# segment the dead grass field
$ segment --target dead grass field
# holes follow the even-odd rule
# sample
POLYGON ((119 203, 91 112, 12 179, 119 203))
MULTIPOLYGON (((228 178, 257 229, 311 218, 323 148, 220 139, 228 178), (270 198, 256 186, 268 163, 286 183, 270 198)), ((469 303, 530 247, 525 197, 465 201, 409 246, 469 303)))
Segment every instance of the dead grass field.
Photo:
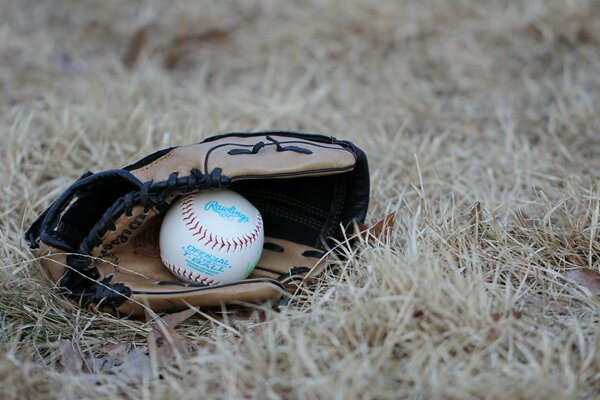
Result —
POLYGON ((593 1, 292 1, 52 1, 0 0, 0 398, 283 398, 548 399, 600 397, 599 263, 600 259, 600 3, 593 1), (25 229, 62 190, 85 171, 119 167, 159 148, 198 141, 215 133, 266 129, 313 131, 352 140, 369 154, 372 182, 369 224, 395 209, 397 222, 390 236, 372 244, 359 244, 345 261, 332 259, 339 273, 327 275, 280 313, 264 307, 252 312, 193 316, 174 328, 188 351, 161 358, 148 349, 151 323, 117 319, 91 309, 82 309, 56 294, 44 280, 22 237, 25 229))

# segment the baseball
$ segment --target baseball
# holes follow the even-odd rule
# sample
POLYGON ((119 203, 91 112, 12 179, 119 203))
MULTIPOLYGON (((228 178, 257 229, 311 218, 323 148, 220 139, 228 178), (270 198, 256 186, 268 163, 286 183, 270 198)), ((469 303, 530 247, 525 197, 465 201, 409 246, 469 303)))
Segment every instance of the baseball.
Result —
POLYGON ((192 283, 197 283, 211 286, 243 279, 251 273, 259 259, 262 251, 264 239, 263 221, 260 213, 250 202, 240 195, 230 190, 211 190, 205 192, 184 196, 174 202, 164 217, 160 232, 160 252, 163 263, 170 271, 183 280, 192 283))

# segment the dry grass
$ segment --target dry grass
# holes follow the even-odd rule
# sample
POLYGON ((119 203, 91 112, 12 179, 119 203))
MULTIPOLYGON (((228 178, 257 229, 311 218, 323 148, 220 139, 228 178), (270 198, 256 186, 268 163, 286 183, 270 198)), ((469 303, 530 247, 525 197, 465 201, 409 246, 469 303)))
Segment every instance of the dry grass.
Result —
POLYGON ((250 2, 56 1, 0 0, 0 262, 0 398, 197 398, 207 396, 218 398, 592 398, 600 396, 600 337, 598 297, 565 278, 566 272, 584 267, 600 269, 599 209, 600 199, 600 9, 595 1, 402 1, 254 1, 250 2), (369 154, 373 189, 368 222, 374 222, 390 210, 397 210, 396 225, 389 239, 349 250, 348 259, 336 261, 338 275, 328 275, 279 313, 266 309, 247 316, 192 317, 176 328, 194 348, 191 357, 156 363, 137 376, 69 370, 59 352, 63 340, 72 341, 79 352, 100 356, 125 343, 130 351, 146 347, 150 325, 79 308, 56 294, 46 284, 22 237, 27 225, 82 171, 114 168, 165 146, 195 142, 213 133, 263 129, 316 131, 355 141, 369 154))

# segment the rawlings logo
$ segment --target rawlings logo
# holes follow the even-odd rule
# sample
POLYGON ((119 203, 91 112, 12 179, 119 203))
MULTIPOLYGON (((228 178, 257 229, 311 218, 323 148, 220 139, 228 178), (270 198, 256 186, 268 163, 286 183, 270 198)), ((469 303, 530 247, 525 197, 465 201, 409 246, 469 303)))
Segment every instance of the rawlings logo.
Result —
POLYGON ((249 222, 249 217, 244 214, 238 210, 235 206, 228 207, 224 206, 213 200, 207 203, 203 208, 208 211, 212 211, 216 213, 221 217, 228 221, 232 221, 236 219, 238 223, 245 223, 249 222))
POLYGON ((187 247, 182 247, 186 264, 191 268, 204 274, 210 276, 215 276, 226 270, 231 268, 229 260, 212 255, 201 250, 192 245, 188 245, 187 247))

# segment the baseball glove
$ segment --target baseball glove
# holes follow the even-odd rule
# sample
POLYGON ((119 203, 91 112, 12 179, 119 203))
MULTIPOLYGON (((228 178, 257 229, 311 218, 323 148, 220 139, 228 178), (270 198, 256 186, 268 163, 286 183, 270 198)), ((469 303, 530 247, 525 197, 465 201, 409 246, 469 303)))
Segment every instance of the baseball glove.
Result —
POLYGON ((40 258, 43 269, 64 294, 84 304, 96 304, 102 309, 121 315, 143 316, 148 307, 155 312, 176 311, 192 306, 207 307, 239 303, 258 303, 279 299, 293 283, 320 273, 326 265, 324 253, 337 240, 343 240, 346 228, 364 221, 369 201, 369 175, 366 154, 350 142, 320 135, 290 132, 232 133, 209 138, 200 143, 161 150, 123 168, 85 174, 64 191, 32 225, 26 235, 33 253, 40 258), (256 206, 263 216, 265 235, 264 250, 256 268, 247 279, 215 286, 207 286, 184 283, 172 274, 161 262, 158 239, 161 221, 170 204, 179 196, 215 188, 228 188, 241 194, 256 206))

